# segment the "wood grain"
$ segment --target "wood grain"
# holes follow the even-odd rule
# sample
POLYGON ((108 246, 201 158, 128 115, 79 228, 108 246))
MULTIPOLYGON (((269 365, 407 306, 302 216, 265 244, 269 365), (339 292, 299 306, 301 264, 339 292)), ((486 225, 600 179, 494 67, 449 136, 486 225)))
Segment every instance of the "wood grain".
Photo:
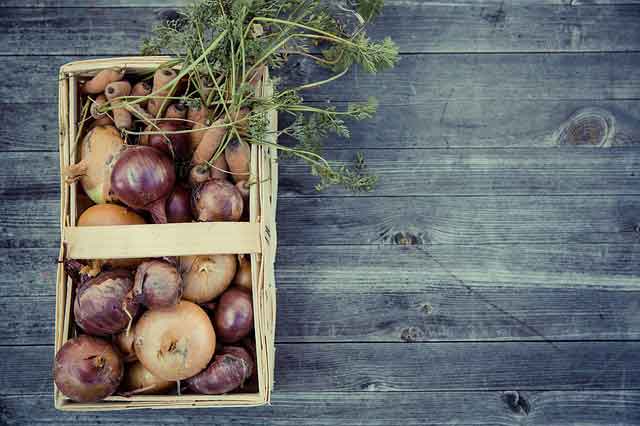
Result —
MULTIPOLYGON (((276 351, 275 392, 356 391, 386 392, 393 391, 503 390, 507 389, 528 390, 636 390, 640 385, 637 352, 640 348, 640 342, 524 342, 466 343, 415 343, 411 344, 381 343, 374 345, 357 343, 285 344, 277 344, 276 351)), ((51 366, 53 355, 53 346, 0 347, 0 354, 5 361, 0 366, 0 395, 17 395, 27 392, 49 393, 52 385, 51 366)))
MULTIPOLYGON (((316 245, 407 244, 428 247, 435 244, 467 244, 530 243, 534 244, 563 243, 621 243, 630 244, 638 241, 640 196, 489 196, 485 197, 461 196, 457 197, 344 197, 337 202, 321 198, 281 198, 278 204, 279 245, 307 245, 311 242, 316 245)), ((59 203, 54 193, 34 194, 37 199, 22 197, 4 202, 0 207, 0 214, 4 219, 0 231, 0 244, 2 248, 53 247, 58 244, 58 234, 50 231, 57 228, 59 203)))
MULTIPOLYGON (((370 26, 369 33, 376 40, 389 35, 404 53, 447 52, 550 52, 621 51, 638 50, 636 41, 640 36, 640 9, 637 5, 575 6, 534 4, 522 5, 506 3, 456 5, 411 3, 388 3, 380 17, 370 26)), ((112 55, 135 54, 139 52, 141 40, 148 36, 153 26, 174 15, 174 11, 163 4, 162 8, 42 8, 8 8, 0 17, 0 55, 29 54, 83 55, 87 53, 112 55)))
MULTIPOLYGON (((348 123, 352 138, 346 139, 331 136, 325 143, 326 150, 346 148, 356 149, 473 148, 494 148, 555 147, 557 142, 554 134, 573 113, 586 107, 599 109, 610 112, 615 117, 615 137, 614 146, 640 145, 640 101, 634 100, 603 101, 593 100, 554 100, 532 101, 525 100, 511 101, 490 100, 476 101, 454 100, 435 100, 412 104, 379 105, 377 114, 370 120, 348 123)), ((57 105, 52 103, 24 104, 3 104, 4 121, 0 126, 0 151, 56 151, 57 124, 57 105), (31 116, 30 120, 25 121, 25 116, 31 116)), ((283 126, 289 124, 288 118, 283 113, 279 119, 283 126)), ((290 143, 284 137, 279 142, 290 143)), ((338 108, 344 108, 345 104, 337 104, 338 108)))
POLYGON ((463 425, 492 425, 509 426, 520 424, 547 426, 562 419, 562 424, 580 426, 585 425, 610 425, 613 418, 617 425, 635 425, 640 415, 640 391, 531 391, 521 392, 508 390, 481 392, 395 392, 391 393, 357 392, 346 393, 332 392, 275 392, 272 406, 247 409, 183 410, 163 410, 159 412, 139 411, 100 413, 75 413, 71 416, 53 409, 50 394, 28 393, 25 397, 7 396, 0 397, 0 419, 11 425, 18 424, 41 425, 54 423, 62 426, 115 424, 124 423, 147 425, 157 425, 161 421, 171 424, 210 425, 213 416, 217 425, 253 426, 257 425, 373 425, 386 426, 402 419, 402 425, 414 426, 454 424, 463 425))
MULTIPOLYGON (((394 70, 373 75, 352 71, 340 80, 340 86, 330 84, 306 93, 305 101, 363 101, 374 95, 382 105, 411 105, 434 101, 461 100, 480 102, 491 100, 505 102, 527 100, 532 101, 553 100, 589 100, 640 99, 640 52, 616 53, 509 54, 420 54, 403 56, 394 70)), ((6 56, 0 63, 0 69, 7 77, 0 87, 1 103, 52 103, 56 101, 58 68, 69 61, 81 59, 77 56, 6 56)), ((283 78, 283 84, 301 84, 329 77, 328 71, 319 69, 306 59, 292 59, 283 78)))

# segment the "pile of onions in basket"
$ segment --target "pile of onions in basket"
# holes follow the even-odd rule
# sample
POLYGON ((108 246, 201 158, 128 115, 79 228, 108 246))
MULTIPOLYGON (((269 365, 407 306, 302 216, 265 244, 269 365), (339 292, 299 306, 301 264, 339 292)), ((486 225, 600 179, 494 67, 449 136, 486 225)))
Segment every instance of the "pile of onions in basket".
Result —
MULTIPOLYGON (((112 395, 199 393, 257 392, 251 267, 248 255, 222 254, 159 258, 65 260, 65 268, 74 282, 71 337, 55 355, 54 380, 59 390, 70 399, 80 402, 98 401, 112 395)), ((162 67, 154 75, 153 86, 119 70, 103 70, 80 86, 80 105, 91 105, 89 117, 77 117, 82 124, 76 149, 77 162, 64 171, 68 183, 79 182, 77 189, 78 226, 112 226, 195 222, 248 220, 248 197, 250 185, 250 150, 247 142, 227 137, 233 125, 235 135, 246 134, 240 128, 248 110, 238 109, 232 122, 202 106, 196 109, 178 102, 185 88, 125 107, 122 100, 149 95, 176 78, 176 71, 162 67), (111 106, 109 112, 104 113, 103 105, 111 106)))
POLYGON ((250 269, 247 277, 248 255, 206 255, 143 260, 133 269, 115 269, 100 271, 93 279, 85 276, 91 269, 77 261, 68 261, 67 268, 76 278, 73 315, 77 336, 67 341, 55 356, 54 379, 60 391, 72 400, 80 402, 98 401, 111 395, 160 394, 183 392, 221 394, 234 391, 256 392, 256 368, 250 269))

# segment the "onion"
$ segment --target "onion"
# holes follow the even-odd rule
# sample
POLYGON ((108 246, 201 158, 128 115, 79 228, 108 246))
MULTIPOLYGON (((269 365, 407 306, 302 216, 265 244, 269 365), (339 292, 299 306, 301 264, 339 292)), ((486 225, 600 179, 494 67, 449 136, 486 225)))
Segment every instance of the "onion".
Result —
POLYGON ((252 376, 254 369, 254 363, 250 355, 244 348, 228 346, 222 349, 220 353, 215 356, 213 361, 208 368, 197 375, 187 380, 188 386, 195 391, 204 394, 209 394, 213 395, 222 394, 229 392, 243 386, 244 382, 252 376))
POLYGON ((121 331, 130 323, 137 313, 138 305, 133 299, 131 292, 134 283, 128 270, 114 270, 101 273, 79 287, 74 301, 74 314, 76 323, 86 332, 93 335, 103 336, 115 334, 121 331))
POLYGON ((135 336, 133 330, 125 330, 118 334, 113 337, 113 342, 115 346, 120 352, 124 357, 124 362, 132 362, 137 360, 134 347, 134 342, 135 336))
POLYGON ((117 129, 112 126, 96 126, 88 132, 80 143, 80 161, 66 169, 64 173, 68 180, 79 179, 84 190, 94 203, 100 204, 111 201, 110 187, 111 183, 109 176, 119 154, 126 146, 117 129))
POLYGON ((236 183, 236 187, 239 191, 242 196, 243 200, 243 212, 241 217, 243 221, 249 221, 249 210, 250 202, 249 198, 250 194, 250 188, 249 184, 247 180, 241 180, 236 183))
POLYGON ((178 124, 171 121, 165 121, 153 126, 147 127, 146 131, 157 132, 166 132, 162 134, 152 134, 144 138, 140 138, 139 145, 148 145, 157 149, 171 156, 177 160, 184 161, 188 159, 191 153, 190 142, 187 133, 174 133, 185 129, 178 124))
POLYGON ((159 260, 150 260, 139 265, 136 271, 133 291, 134 299, 151 309, 167 308, 175 305, 179 302, 182 292, 182 279, 176 267, 167 262, 159 260))
POLYGON ((169 223, 175 223, 190 222, 192 221, 192 217, 190 201, 190 192, 181 185, 176 185, 176 186, 171 194, 167 199, 166 206, 167 219, 169 223))
POLYGON ((245 292, 238 289, 232 288, 223 293, 220 299, 214 315, 214 327, 220 340, 227 343, 234 343, 240 340, 250 332, 253 326, 253 311, 251 297, 245 292))
POLYGON ((54 380, 59 390, 68 397, 77 402, 91 402, 100 400, 114 393, 122 380, 123 372, 123 363, 118 353, 109 342, 92 336, 82 335, 76 338, 68 340, 61 348, 56 355, 54 363, 54 380))
POLYGON ((129 207, 150 211, 155 223, 167 223, 165 203, 173 188, 176 180, 176 175, 172 159, 155 148, 144 146, 132 146, 121 153, 113 168, 111 175, 111 190, 115 196, 129 207))
POLYGON ((211 301, 220 295, 228 288, 232 281, 236 272, 237 263, 234 255, 206 255, 204 256, 185 256, 180 258, 180 269, 184 283, 183 298, 198 303, 203 303, 211 301))
POLYGON ((243 202, 241 194, 236 187, 227 181, 219 179, 212 179, 204 183, 198 185, 194 188, 192 193, 191 204, 194 216, 199 221, 238 221, 242 215, 243 207, 243 202))
POLYGON ((199 184, 207 181, 211 178, 211 174, 209 166, 205 163, 196 165, 191 168, 188 179, 191 186, 195 186, 199 184))
MULTIPOLYGON (((131 225, 146 224, 144 218, 127 208, 119 205, 106 203, 95 205, 89 208, 77 219, 77 226, 102 226, 131 225)), ((93 259, 90 261, 92 270, 96 271, 93 275, 100 271, 103 265, 109 265, 113 268, 135 268, 144 259, 134 258, 128 259, 93 259)))
POLYGON ((172 388, 175 384, 174 382, 155 376, 138 361, 127 366, 121 388, 127 395, 140 394, 155 394, 162 393, 172 388))
POLYGON ((252 291, 252 284, 251 263, 249 258, 245 255, 238 255, 238 268, 235 276, 233 282, 233 284, 244 290, 252 291))
POLYGON ((135 350, 138 358, 145 368, 154 375, 167 380, 181 380, 193 376, 206 368, 214 353, 216 342, 216 335, 208 316, 204 310, 195 304, 187 301, 181 301, 175 307, 146 311, 137 323, 135 330, 135 350))
POLYGON ((146 224, 145 220, 140 215, 125 207, 115 204, 99 204, 91 207, 84 211, 77 221, 77 226, 104 226, 127 225, 146 224))

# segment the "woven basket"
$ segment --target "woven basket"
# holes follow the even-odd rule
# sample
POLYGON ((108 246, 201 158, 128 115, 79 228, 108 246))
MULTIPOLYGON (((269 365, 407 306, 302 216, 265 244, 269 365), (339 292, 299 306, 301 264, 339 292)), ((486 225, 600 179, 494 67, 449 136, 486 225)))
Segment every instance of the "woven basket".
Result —
MULTIPOLYGON (((61 196, 61 243, 57 273, 55 333, 55 352, 68 340, 72 325, 73 285, 63 268, 63 260, 68 259, 131 258, 209 254, 250 254, 251 259, 258 387, 258 393, 235 393, 227 395, 140 395, 128 397, 113 396, 97 403, 79 403, 69 400, 55 387, 54 395, 56 408, 61 410, 90 411, 147 408, 183 408, 206 407, 255 406, 269 403, 274 375, 275 291, 274 266, 276 246, 276 230, 275 219, 278 176, 276 150, 270 147, 251 145, 251 174, 257 177, 258 184, 250 186, 250 222, 227 222, 137 225, 108 227, 76 227, 77 211, 76 184, 67 184, 61 174, 60 186, 61 196)), ((167 57, 124 57, 71 62, 61 67, 59 78, 59 146, 61 171, 76 162, 75 147, 79 116, 78 82, 105 68, 124 68, 129 73, 145 73, 154 71, 159 65, 171 59, 167 57)), ((266 72, 259 90, 266 96, 273 90, 266 72)), ((272 131, 277 129, 277 116, 274 111, 269 117, 272 131)))

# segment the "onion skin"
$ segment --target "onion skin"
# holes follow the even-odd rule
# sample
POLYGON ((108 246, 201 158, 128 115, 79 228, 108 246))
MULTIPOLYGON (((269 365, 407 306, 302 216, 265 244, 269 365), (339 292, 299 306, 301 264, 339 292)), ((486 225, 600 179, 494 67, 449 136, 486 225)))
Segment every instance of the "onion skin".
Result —
POLYGON ((216 344, 216 335, 210 320, 205 311, 195 304, 187 301, 180 301, 175 307, 163 309, 150 310, 144 313, 137 323, 135 330, 136 339, 134 344, 137 356, 142 365, 154 375, 162 379, 175 381, 192 377, 207 367, 214 353, 216 344))
POLYGON ((219 179, 212 179, 204 183, 198 185, 193 189, 191 203, 193 214, 196 220, 209 222, 220 221, 237 221, 241 218, 244 204, 240 193, 236 187, 227 181, 219 179))
POLYGON ((227 393, 243 386, 244 382, 252 376, 255 366, 250 354, 243 347, 236 347, 230 346, 222 349, 220 353, 215 356, 213 361, 208 368, 197 375, 187 380, 188 386, 195 391, 204 394, 215 395, 227 393))
POLYGON ((127 366, 121 388, 126 395, 141 394, 156 394, 163 393, 175 386, 174 382, 160 378, 154 375, 139 362, 135 362, 127 366))
POLYGON ((123 363, 118 353, 108 341, 87 335, 82 335, 76 338, 68 340, 61 348, 56 355, 54 363, 54 380, 58 388, 64 395, 77 402, 92 402, 101 400, 114 393, 122 380, 124 369, 123 363))
POLYGON ((146 131, 157 132, 161 131, 167 133, 163 134, 151 134, 144 138, 140 138, 139 145, 148 145, 161 151, 177 160, 183 161, 189 158, 190 154, 190 141, 187 133, 171 133, 185 129, 173 121, 166 121, 157 124, 157 127, 151 125, 144 130, 146 131))
POLYGON ((133 289, 133 295, 136 301, 144 305, 150 309, 159 309, 174 306, 179 302, 182 292, 182 279, 176 267, 164 261, 156 260, 150 260, 139 265, 136 271, 133 289))
POLYGON ((111 190, 117 198, 131 208, 147 210, 151 212, 153 218, 156 223, 167 223, 165 208, 165 201, 170 194, 175 184, 176 176, 174 165, 170 157, 155 148, 144 146, 132 146, 121 153, 113 168, 111 175, 111 190))
POLYGON ((214 327, 219 340, 226 343, 233 343, 237 342, 250 333, 253 326, 253 310, 251 297, 245 292, 236 288, 232 288, 223 293, 220 299, 214 315, 214 327))
POLYGON ((126 330, 112 337, 114 346, 118 349, 123 356, 123 361, 126 363, 136 361, 137 357, 135 353, 134 344, 135 336, 133 330, 129 330, 129 332, 126 330))
POLYGON ((246 291, 251 292, 252 290, 252 285, 251 264, 250 259, 245 255, 238 255, 238 266, 236 274, 233 281, 234 285, 246 291))
POLYGON ((87 333, 98 336, 113 335, 123 330, 137 313, 139 305, 133 299, 132 292, 133 282, 130 272, 125 270, 114 270, 101 273, 85 283, 78 288, 74 303, 74 315, 76 323, 87 333))
POLYGON ((69 182, 79 178, 84 191, 94 203, 101 204, 113 200, 110 193, 111 182, 109 178, 112 169, 120 152, 126 147, 119 131, 113 126, 96 126, 87 133, 80 144, 80 161, 64 170, 64 174, 69 182))
POLYGON ((173 191, 166 201, 166 211, 168 223, 187 223, 193 221, 190 202, 191 196, 190 191, 181 185, 176 185, 173 191))
POLYGON ((180 270, 184 284, 183 297, 185 299, 199 304, 209 302, 217 297, 225 291, 230 285, 235 275, 236 271, 237 263, 234 255, 205 255, 201 256, 184 256, 180 258, 180 270))

